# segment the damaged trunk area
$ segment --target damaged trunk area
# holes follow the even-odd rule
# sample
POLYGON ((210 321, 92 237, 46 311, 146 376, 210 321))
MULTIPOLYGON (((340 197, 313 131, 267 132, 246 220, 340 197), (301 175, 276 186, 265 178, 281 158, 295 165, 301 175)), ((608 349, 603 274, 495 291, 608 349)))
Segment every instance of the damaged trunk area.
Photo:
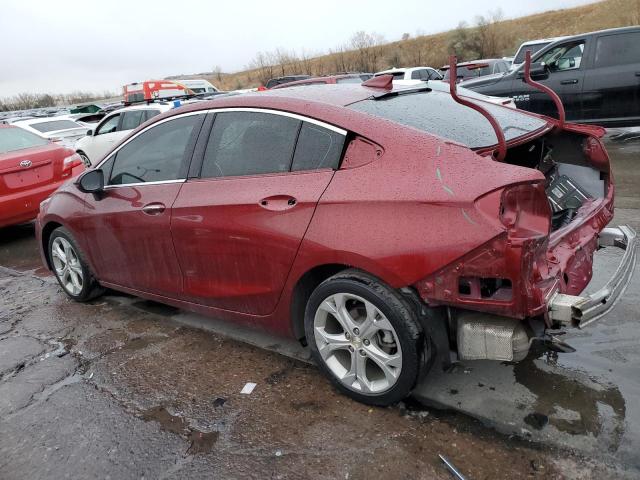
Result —
POLYGON ((504 162, 541 171, 546 176, 545 191, 552 211, 551 226, 552 232, 567 226, 575 219, 580 209, 586 204, 606 197, 610 186, 609 162, 603 147, 597 138, 564 130, 560 132, 553 132, 523 144, 508 149, 504 162))

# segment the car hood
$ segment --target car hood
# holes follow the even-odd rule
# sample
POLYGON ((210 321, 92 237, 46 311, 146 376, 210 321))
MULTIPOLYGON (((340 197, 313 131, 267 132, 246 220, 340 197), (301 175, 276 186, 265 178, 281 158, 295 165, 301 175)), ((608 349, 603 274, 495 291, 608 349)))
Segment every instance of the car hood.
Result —
POLYGON ((505 77, 508 73, 499 73, 497 74, 487 75, 473 79, 463 81, 457 85, 467 88, 472 88, 477 87, 494 84, 498 82, 505 77))

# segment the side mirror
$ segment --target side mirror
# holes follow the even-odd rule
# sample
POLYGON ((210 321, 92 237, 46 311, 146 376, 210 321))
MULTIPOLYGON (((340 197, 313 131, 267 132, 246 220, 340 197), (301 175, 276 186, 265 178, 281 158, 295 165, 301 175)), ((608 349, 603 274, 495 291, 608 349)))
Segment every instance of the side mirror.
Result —
POLYGON ((93 130, 91 129, 89 129, 86 133, 87 136, 93 136, 93 130))
MULTIPOLYGON (((543 80, 549 78, 549 69, 547 65, 543 62, 537 62, 531 64, 530 70, 531 78, 535 80, 543 80)), ((524 66, 518 73, 518 78, 524 78, 524 66)))
POLYGON ((80 176, 76 183, 80 191, 84 193, 91 193, 96 194, 102 192, 104 188, 104 172, 100 169, 96 169, 94 170, 90 170, 80 176))

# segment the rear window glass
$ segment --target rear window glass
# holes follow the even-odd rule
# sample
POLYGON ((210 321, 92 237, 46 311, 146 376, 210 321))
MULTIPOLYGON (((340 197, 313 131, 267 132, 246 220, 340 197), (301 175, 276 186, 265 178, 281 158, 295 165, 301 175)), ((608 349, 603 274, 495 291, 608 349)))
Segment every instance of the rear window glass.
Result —
POLYGON ((35 129, 41 132, 47 132, 61 130, 76 128, 85 128, 79 124, 70 120, 54 120, 56 121, 51 121, 33 124, 29 125, 30 127, 35 129))
POLYGON ((17 128, 0 128, 0 153, 5 153, 37 146, 46 145, 49 141, 25 130, 15 127, 17 128))
MULTIPOLYGON (((353 109, 427 132, 462 144, 472 148, 477 148, 491 146, 497 143, 495 132, 488 121, 479 113, 454 101, 449 94, 433 91, 422 93, 406 94, 379 100, 369 99, 349 105, 353 109)), ((544 120, 521 113, 513 109, 491 104, 486 102, 481 102, 482 106, 494 116, 500 125, 507 141, 539 129, 547 125, 544 120)))
POLYGON ((616 65, 623 65, 636 63, 640 63, 640 31, 630 33, 606 36, 598 38, 596 46, 595 63, 595 67, 604 67, 616 65))
POLYGON ((292 171, 307 170, 314 170, 326 168, 337 169, 340 160, 345 138, 342 134, 333 131, 310 123, 304 122, 299 135, 292 166, 292 171))

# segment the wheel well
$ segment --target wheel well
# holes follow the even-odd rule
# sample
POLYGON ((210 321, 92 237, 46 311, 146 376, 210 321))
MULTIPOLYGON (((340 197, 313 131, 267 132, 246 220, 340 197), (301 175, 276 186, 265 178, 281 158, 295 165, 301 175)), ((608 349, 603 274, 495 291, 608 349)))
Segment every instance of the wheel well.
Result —
POLYGON ((61 224, 54 222, 48 222, 42 230, 41 237, 42 245, 48 268, 51 269, 51 262, 49 256, 48 245, 51 234, 55 229, 62 226, 61 224))
POLYGON ((312 293, 318 285, 328 278, 343 270, 350 268, 349 266, 341 264, 326 264, 315 267, 307 272, 299 279, 294 288, 291 305, 291 325, 295 338, 299 340, 303 346, 306 346, 304 319, 305 309, 308 301, 312 293))

